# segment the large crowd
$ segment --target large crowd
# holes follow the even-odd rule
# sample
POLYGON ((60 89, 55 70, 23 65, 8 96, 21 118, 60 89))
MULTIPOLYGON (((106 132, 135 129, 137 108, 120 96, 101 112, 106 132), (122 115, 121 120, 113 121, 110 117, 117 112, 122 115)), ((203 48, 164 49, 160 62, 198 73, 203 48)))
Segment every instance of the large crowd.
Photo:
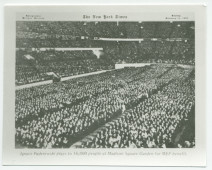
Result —
POLYGON ((181 64, 194 65, 194 48, 192 43, 188 42, 172 42, 172 43, 164 41, 164 42, 145 41, 140 43, 138 42, 101 42, 103 49, 99 53, 101 54, 98 56, 96 55, 92 48, 90 50, 76 51, 57 51, 53 49, 42 51, 37 50, 29 52, 25 50, 20 50, 16 52, 16 84, 19 85, 31 83, 51 79, 46 73, 53 72, 59 76, 64 77, 81 74, 103 70, 107 70, 114 69, 115 63, 160 63, 181 64), (26 56, 30 56, 34 59, 27 59, 26 56))
POLYGON ((193 38, 195 34, 190 31, 194 26, 194 22, 151 22, 71 22, 63 21, 65 22, 49 21, 50 22, 44 21, 31 22, 29 21, 17 21, 17 37, 20 39, 52 39, 50 38, 59 39, 64 39, 62 40, 71 39, 75 39, 82 36, 86 37, 90 37, 119 38, 171 38, 169 37, 176 38, 193 38))
POLYGON ((109 70, 114 68, 111 62, 105 59, 97 59, 97 55, 94 55, 92 51, 63 51, 47 50, 49 51, 36 52, 38 51, 29 52, 28 55, 34 58, 32 59, 26 58, 25 51, 18 51, 16 54, 16 84, 19 85, 27 84, 52 79, 50 73, 54 73, 60 77, 65 77, 82 74, 98 71, 105 70, 109 70))
MULTIPOLYGON (((189 112, 194 103, 194 97, 191 80, 186 80, 186 84, 182 84, 191 71, 180 68, 173 68, 155 65, 151 67, 133 68, 124 69, 111 71, 97 75, 90 76, 53 84, 19 90, 16 91, 16 144, 20 147, 43 148, 64 148, 69 147, 75 142, 79 140, 97 128, 102 126, 106 123, 116 119, 115 125, 107 128, 108 135, 103 135, 107 132, 101 132, 103 136, 108 137, 104 139, 96 137, 94 143, 89 143, 84 147, 118 147, 115 144, 108 144, 108 140, 114 140, 108 138, 122 138, 118 141, 123 141, 123 143, 119 143, 119 147, 128 147, 127 143, 131 142, 131 131, 133 130, 140 134, 142 129, 145 129, 143 133, 147 134, 149 140, 153 141, 150 131, 151 125, 156 126, 154 136, 159 136, 162 141, 161 135, 168 135, 168 139, 164 138, 165 142, 169 140, 175 129, 167 132, 167 128, 170 129, 170 123, 176 123, 172 127, 176 128, 179 123, 189 116, 189 112), (154 117, 160 118, 160 121, 156 121, 154 117), (159 122, 162 129, 157 126, 159 122), (122 117, 116 120, 121 114, 122 117), (100 142, 103 141, 107 146, 100 142), (121 137, 119 133, 123 133, 121 137)), ((145 143, 143 140, 138 140, 139 135, 132 139, 145 143)), ((160 147, 162 143, 156 145, 160 147)), ((142 146, 147 147, 144 144, 137 147, 142 146)))
POLYGON ((106 70, 113 69, 116 63, 160 63, 185 64, 194 65, 195 52, 194 51, 194 22, 75 22, 39 21, 35 22, 25 21, 18 21, 16 27, 16 45, 17 49, 16 54, 16 84, 19 85, 27 84, 52 79, 52 77, 47 73, 52 72, 60 77, 64 77, 86 73, 102 70, 106 70), (57 51, 56 48, 90 48, 86 51, 57 51), (126 40, 124 41, 107 41, 99 40, 102 38, 121 38, 126 40), (93 48, 102 48, 101 52, 101 56, 96 56, 93 51, 93 48), (143 38, 143 41, 139 40, 135 41, 125 41, 128 39, 133 39, 143 38), (24 56, 30 56, 32 60, 30 60, 24 56), (171 38, 175 38, 177 40, 171 40, 171 38), (47 49, 43 51, 39 49, 47 49))
POLYGON ((193 67, 195 65, 194 22, 76 22, 18 21, 16 29, 16 86, 48 80, 52 80, 55 76, 59 78, 106 70, 103 73, 81 77, 59 82, 16 90, 15 111, 15 125, 16 129, 15 138, 17 148, 68 148, 78 143, 80 148, 152 148, 195 147, 194 123, 195 101, 195 75, 193 67), (117 63, 150 63, 150 66, 114 69, 117 63), (114 38, 121 38, 125 41, 114 41, 114 38), (191 67, 182 67, 178 64, 191 65, 191 67), (106 37, 108 41, 101 39, 106 37), (141 40, 131 40, 135 38, 141 40))
MULTIPOLYGON (((121 116, 113 121, 97 133, 95 137, 91 140, 83 141, 79 147, 106 148, 154 148, 195 147, 194 134, 190 135, 187 139, 181 140, 179 138, 179 134, 176 133, 176 129, 181 127, 181 128, 186 126, 194 113, 194 77, 188 78, 187 77, 190 71, 184 72, 184 74, 175 71, 171 75, 176 76, 174 81, 160 90, 158 93, 153 95, 137 105, 137 106, 132 108, 127 111, 121 116)), ((171 76, 167 74, 167 78, 171 76)))

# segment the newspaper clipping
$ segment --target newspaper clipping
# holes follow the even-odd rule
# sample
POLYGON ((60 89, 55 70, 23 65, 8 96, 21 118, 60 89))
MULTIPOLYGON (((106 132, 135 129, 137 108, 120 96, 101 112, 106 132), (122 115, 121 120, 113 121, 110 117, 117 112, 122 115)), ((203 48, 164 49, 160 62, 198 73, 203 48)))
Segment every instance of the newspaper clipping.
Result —
POLYGON ((205 7, 201 5, 150 6, 5 6, 4 93, 3 165, 113 165, 136 166, 206 166, 205 125, 205 94, 204 90, 205 74, 205 7))

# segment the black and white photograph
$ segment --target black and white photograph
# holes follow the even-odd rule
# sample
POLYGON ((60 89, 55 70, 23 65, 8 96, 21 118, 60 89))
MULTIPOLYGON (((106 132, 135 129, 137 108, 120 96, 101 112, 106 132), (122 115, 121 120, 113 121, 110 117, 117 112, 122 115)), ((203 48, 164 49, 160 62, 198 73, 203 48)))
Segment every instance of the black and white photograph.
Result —
POLYGON ((4 163, 9 165, 110 165, 153 166, 157 165, 168 166, 205 166, 205 142, 204 81, 205 56, 204 48, 205 40, 204 27, 204 6, 172 6, 47 6, 8 6, 5 11, 6 25, 5 43, 4 82, 4 144, 4 163))
POLYGON ((118 22, 81 22, 59 21, 16 21, 16 82, 15 125, 16 129, 15 140, 16 148, 107 148, 195 148, 195 25, 195 21, 183 22, 118 22))

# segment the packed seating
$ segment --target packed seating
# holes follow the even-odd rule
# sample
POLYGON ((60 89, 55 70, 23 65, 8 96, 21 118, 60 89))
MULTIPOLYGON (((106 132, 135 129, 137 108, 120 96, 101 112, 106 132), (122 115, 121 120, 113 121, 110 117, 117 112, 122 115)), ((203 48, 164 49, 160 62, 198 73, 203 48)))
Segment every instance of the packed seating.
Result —
POLYGON ((51 77, 46 74, 49 72, 53 72, 59 76, 62 77, 81 74, 95 71, 113 69, 116 63, 143 63, 147 62, 156 63, 174 63, 194 65, 194 22, 71 22, 41 21, 33 22, 17 21, 16 40, 16 45, 17 49, 16 56, 16 65, 17 69, 16 74, 16 84, 20 85, 42 81, 51 79, 51 77), (136 39, 143 38, 143 41, 107 41, 99 40, 99 38, 111 38, 136 39), (85 51, 56 51, 55 48, 91 48, 91 50, 85 51), (103 48, 101 57, 98 61, 97 56, 92 53, 92 48, 96 48, 98 47, 103 48), (31 60, 23 59, 26 55, 31 56, 34 60, 34 64, 31 60), (51 50, 39 51, 41 48, 46 49, 51 48, 51 50), (170 38, 177 38, 178 40, 171 41, 170 38), (76 63, 73 59, 78 60, 76 63))
MULTIPOLYGON (((24 147, 41 148, 69 147, 87 133, 113 119, 125 112, 122 119, 128 116, 128 127, 136 119, 138 115, 145 116, 148 121, 150 114, 154 113, 158 116, 163 113, 156 114, 156 112, 162 112, 171 111, 163 114, 164 118, 178 116, 182 116, 178 123, 189 115, 190 107, 194 105, 191 91, 187 90, 191 87, 186 84, 183 86, 178 86, 188 75, 192 71, 179 68, 173 68, 157 66, 151 67, 131 68, 112 71, 100 74, 97 76, 90 76, 81 78, 74 80, 36 87, 29 88, 16 91, 16 142, 24 147), (173 101, 176 106, 175 110, 171 109, 173 101), (159 101, 164 99, 164 105, 161 105, 159 101), (179 112, 178 107, 182 108, 184 112, 179 112), (173 91, 174 92, 169 100, 169 94, 173 91), (146 111, 144 113, 139 112, 138 109, 146 111), (187 98, 185 93, 191 94, 187 98), (180 95, 175 99, 175 94, 180 95), (148 107, 155 108, 151 111, 148 107), (172 88, 174 85, 179 88, 172 88), (185 101, 185 107, 182 102, 185 101), (154 102, 155 106, 151 106, 154 102), (174 81, 173 84, 169 82, 174 81), (184 86, 188 88, 183 89, 184 86), (184 100, 181 99, 186 96, 184 100), (132 118, 129 117, 133 114, 132 118)), ((166 129, 169 125, 167 121, 167 126, 162 126, 166 129)), ((93 147, 99 146, 94 143, 93 147)), ((141 120, 139 126, 141 129, 141 120)), ((138 126, 133 127, 138 129, 138 126)), ((112 145, 110 147, 116 147, 112 145)))
MULTIPOLYGON (((184 75, 175 71, 171 75, 179 77, 171 83, 163 88, 161 90, 159 93, 153 95, 139 104, 139 105, 135 107, 130 109, 124 114, 97 133, 93 139, 89 141, 83 142, 82 147, 103 148, 157 148, 190 147, 194 147, 195 145, 194 136, 190 136, 185 140, 179 141, 176 135, 176 129, 186 125, 191 117, 193 113, 194 101, 194 85, 193 78, 186 78, 189 71, 184 75)), ((167 78, 171 76, 167 74, 167 78)))
POLYGON ((109 70, 114 68, 111 62, 105 59, 97 59, 97 56, 91 51, 64 51, 46 50, 48 51, 38 52, 36 51, 25 53, 25 51, 18 51, 16 54, 16 84, 19 85, 32 83, 51 79, 51 76, 48 75, 48 73, 53 72, 57 75, 61 77, 65 77, 93 72, 103 70, 109 70), (26 58, 26 54, 32 58, 30 59, 26 58))
POLYGON ((170 148, 183 147, 190 148, 195 147, 195 63, 194 22, 74 22, 38 21, 34 22, 26 21, 18 21, 16 32, 16 86, 28 84, 26 88, 16 90, 15 109, 15 134, 16 148, 68 148, 74 146, 81 148, 170 148), (53 75, 60 78, 71 77, 71 79, 32 87, 31 83, 54 79, 53 75), (115 69, 115 64, 148 63, 146 66, 115 69), (90 75, 85 74, 102 70, 101 74, 90 75), (76 78, 76 75, 84 74, 83 77, 76 78))
POLYGON ((58 39, 75 39, 82 36, 93 37, 116 38, 171 38, 169 37, 178 38, 194 38, 194 34, 190 31, 194 26, 194 22, 69 22, 63 21, 65 22, 49 21, 50 22, 44 21, 33 22, 18 21, 17 24, 17 38, 23 39, 21 38, 34 39, 49 39, 53 38, 58 39))

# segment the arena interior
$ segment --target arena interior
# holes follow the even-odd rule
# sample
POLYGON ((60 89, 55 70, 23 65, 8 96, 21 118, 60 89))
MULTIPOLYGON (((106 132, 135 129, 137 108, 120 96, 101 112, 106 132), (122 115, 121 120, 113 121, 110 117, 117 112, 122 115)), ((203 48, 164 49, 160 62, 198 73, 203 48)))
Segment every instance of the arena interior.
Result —
POLYGON ((15 135, 16 148, 191 148, 195 147, 195 22, 81 22, 59 21, 17 21, 16 26, 16 73, 15 126, 16 130, 15 135))

